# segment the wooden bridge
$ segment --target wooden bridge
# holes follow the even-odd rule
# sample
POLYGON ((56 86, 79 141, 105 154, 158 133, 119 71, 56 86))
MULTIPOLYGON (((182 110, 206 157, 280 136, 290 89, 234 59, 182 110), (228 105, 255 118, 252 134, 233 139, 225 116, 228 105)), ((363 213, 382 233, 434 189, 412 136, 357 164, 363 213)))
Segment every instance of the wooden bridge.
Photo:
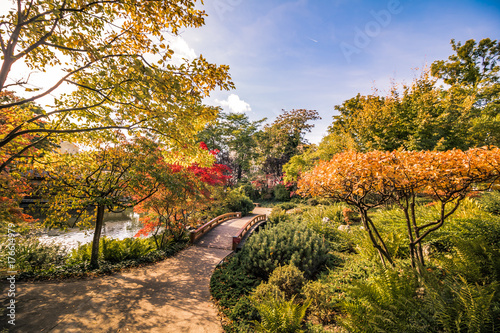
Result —
POLYGON ((191 232, 191 242, 197 246, 230 250, 235 251, 242 246, 250 234, 261 224, 267 220, 267 214, 271 213, 269 208, 265 208, 255 207, 252 213, 242 218, 240 213, 230 213, 222 215, 208 222, 199 228, 191 232))

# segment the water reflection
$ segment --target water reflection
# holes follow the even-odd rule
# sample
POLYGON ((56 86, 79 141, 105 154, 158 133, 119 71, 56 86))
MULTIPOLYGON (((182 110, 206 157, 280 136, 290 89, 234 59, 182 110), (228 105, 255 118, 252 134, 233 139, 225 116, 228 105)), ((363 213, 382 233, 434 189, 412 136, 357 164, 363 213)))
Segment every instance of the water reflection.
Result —
MULTIPOLYGON (((116 239, 122 239, 130 237, 134 237, 137 232, 142 228, 142 224, 139 221, 139 215, 131 211, 126 211, 122 213, 110 213, 105 215, 104 220, 104 224, 101 236, 105 236, 116 239)), ((49 230, 40 236, 40 241, 49 243, 54 242, 63 245, 68 249, 76 248, 79 244, 83 244, 91 242, 93 237, 94 231, 93 230, 81 230, 78 228, 68 228, 65 232, 58 229, 49 230)))

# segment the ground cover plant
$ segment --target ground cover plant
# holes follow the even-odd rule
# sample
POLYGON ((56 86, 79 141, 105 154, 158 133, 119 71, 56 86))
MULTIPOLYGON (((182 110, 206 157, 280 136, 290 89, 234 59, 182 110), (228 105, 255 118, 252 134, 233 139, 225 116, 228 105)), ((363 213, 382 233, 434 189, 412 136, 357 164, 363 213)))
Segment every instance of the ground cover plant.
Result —
MULTIPOLYGON (((92 243, 83 244, 72 250, 68 251, 60 245, 54 243, 48 244, 41 243, 37 238, 29 238, 19 237, 16 244, 16 263, 18 270, 17 280, 35 280, 58 279, 101 275, 119 271, 123 269, 149 264, 162 260, 173 255, 188 246, 188 238, 184 237, 183 241, 169 242, 161 249, 156 249, 154 238, 128 238, 121 240, 112 239, 104 237, 100 241, 99 269, 93 268, 90 263, 92 250, 92 243)), ((0 261, 1 267, 7 267, 7 257, 1 256, 0 261)))
MULTIPOLYGON (((292 321, 275 315, 280 308, 283 313, 299 313, 299 309, 306 309, 300 325, 289 332, 429 332, 495 332, 500 324, 500 286, 498 282, 500 271, 500 221, 498 216, 485 210, 480 196, 466 197, 444 226, 428 237, 423 244, 426 267, 421 272, 412 267, 410 251, 406 238, 405 215, 396 205, 388 204, 370 212, 370 217, 379 228, 379 232, 394 260, 394 266, 384 267, 363 226, 350 213, 345 215, 354 218, 348 229, 338 230, 339 225, 347 225, 341 212, 350 207, 339 205, 302 206, 300 212, 287 214, 281 208, 275 208, 270 223, 275 228, 281 225, 283 229, 279 229, 284 243, 291 236, 282 230, 294 223, 309 228, 326 240, 337 258, 336 263, 314 276, 308 276, 294 265, 279 264, 266 276, 257 278, 249 272, 243 274, 244 278, 233 278, 243 271, 245 259, 241 251, 216 271, 211 281, 212 294, 222 307, 228 319, 225 323, 226 332, 253 332, 271 327, 275 332, 282 325, 292 325, 292 321), (236 279, 240 283, 236 289, 229 287, 236 279), (347 247, 333 245, 347 241, 351 244, 347 247), (240 272, 235 274, 228 266, 240 272), (221 284, 220 275, 226 276, 221 284)), ((415 209, 416 218, 433 221, 440 214, 439 203, 418 198, 415 209)), ((262 249, 259 255, 266 253, 270 256, 272 243, 263 236, 253 235, 262 249)), ((252 271, 259 269, 252 266, 252 271)))

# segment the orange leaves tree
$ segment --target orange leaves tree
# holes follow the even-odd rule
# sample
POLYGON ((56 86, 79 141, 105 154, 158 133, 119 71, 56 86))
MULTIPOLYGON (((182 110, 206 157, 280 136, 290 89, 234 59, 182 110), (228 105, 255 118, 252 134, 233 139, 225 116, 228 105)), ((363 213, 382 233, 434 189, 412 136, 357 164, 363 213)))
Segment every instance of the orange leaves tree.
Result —
MULTIPOLYGON (((19 205, 24 196, 28 194, 31 186, 27 180, 30 170, 26 167, 30 165, 34 158, 40 155, 44 150, 43 148, 50 147, 50 142, 41 143, 39 135, 31 133, 26 133, 13 139, 9 145, 0 150, 0 229, 2 229, 10 222, 15 222, 17 230, 21 231, 28 225, 23 222, 33 222, 32 218, 28 215, 23 213, 19 205)), ((40 114, 44 111, 39 107, 32 103, 27 103, 21 106, 3 109, 0 113, 0 134, 9 132, 14 128, 16 123, 23 122, 30 118, 34 114, 40 114)), ((5 103, 14 102, 20 100, 11 92, 0 92, 0 103, 5 103)), ((44 124, 42 121, 36 121, 33 125, 43 128, 44 124)))
POLYGON ((387 203, 394 202, 404 212, 407 228, 412 265, 418 268, 424 265, 424 258, 422 252, 422 241, 432 232, 440 228, 457 209, 469 191, 486 189, 495 181, 500 178, 500 149, 496 148, 487 149, 477 148, 466 151, 456 150, 442 152, 430 151, 413 152, 401 151, 388 152, 374 151, 366 153, 346 152, 336 155, 329 161, 320 163, 311 171, 303 175, 299 182, 299 192, 305 195, 328 197, 345 202, 356 207, 360 214, 363 225, 379 254, 384 265, 388 262, 393 265, 393 260, 380 234, 368 213, 371 209, 387 203), (439 215, 435 221, 424 223, 416 219, 415 202, 417 195, 429 195, 436 199, 439 204, 439 215))
MULTIPOLYGON (((211 204, 213 192, 216 187, 225 185, 230 178, 227 174, 232 172, 226 165, 214 164, 210 166, 204 166, 196 164, 185 165, 169 163, 168 159, 161 158, 156 161, 157 165, 150 174, 158 183, 155 193, 135 207, 135 211, 144 215, 140 218, 144 227, 138 232, 136 236, 151 234, 154 238, 158 249, 163 248, 170 241, 180 241, 185 235, 186 227, 192 222, 196 222, 196 214, 211 204)), ((200 147, 205 153, 214 157, 219 151, 208 151, 207 145, 202 142, 200 147)))

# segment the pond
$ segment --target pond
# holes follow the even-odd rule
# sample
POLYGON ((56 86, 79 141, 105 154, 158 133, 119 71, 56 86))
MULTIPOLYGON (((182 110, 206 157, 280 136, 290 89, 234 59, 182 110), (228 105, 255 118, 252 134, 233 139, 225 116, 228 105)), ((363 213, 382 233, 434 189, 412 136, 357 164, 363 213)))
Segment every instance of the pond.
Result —
MULTIPOLYGON (((139 220, 139 214, 135 213, 132 211, 126 211, 122 213, 106 213, 104 219, 104 225, 102 230, 101 237, 105 236, 116 239, 122 239, 132 237, 143 227, 139 220)), ((69 228, 65 231, 57 229, 47 230, 39 236, 40 241, 47 243, 57 243, 62 245, 69 250, 75 248, 80 244, 88 243, 92 241, 94 233, 93 229, 82 230, 78 228, 69 228)))

